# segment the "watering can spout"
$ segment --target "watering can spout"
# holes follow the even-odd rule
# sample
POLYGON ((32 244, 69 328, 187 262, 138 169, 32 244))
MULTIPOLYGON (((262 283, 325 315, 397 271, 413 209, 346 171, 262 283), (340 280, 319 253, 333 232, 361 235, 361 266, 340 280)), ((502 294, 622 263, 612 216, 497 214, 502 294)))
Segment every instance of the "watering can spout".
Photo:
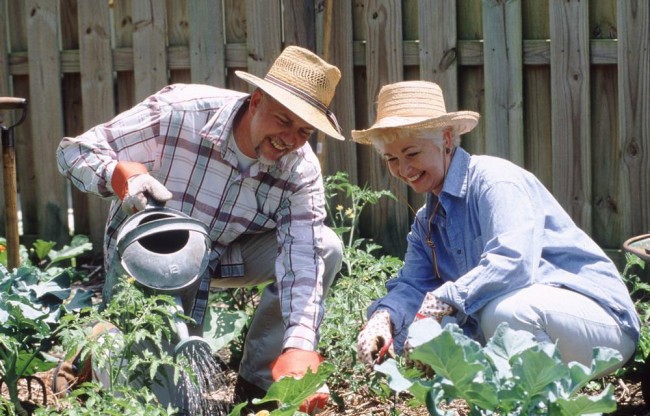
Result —
POLYGON ((211 354, 211 346, 202 337, 196 336, 190 336, 186 322, 177 315, 180 314, 184 314, 181 297, 177 295, 174 296, 176 313, 175 322, 176 330, 179 340, 174 349, 174 356, 175 358, 182 354, 187 354, 191 350, 202 353, 211 354))

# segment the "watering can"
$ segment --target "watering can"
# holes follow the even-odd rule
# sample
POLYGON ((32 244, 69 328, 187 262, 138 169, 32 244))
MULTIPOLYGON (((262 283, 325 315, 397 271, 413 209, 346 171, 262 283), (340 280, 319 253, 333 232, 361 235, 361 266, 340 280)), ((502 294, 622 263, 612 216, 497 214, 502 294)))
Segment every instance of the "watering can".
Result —
MULTIPOLYGON (((116 260, 125 273, 133 277, 146 293, 171 295, 176 303, 176 312, 185 313, 182 301, 183 295, 196 293, 201 277, 208 267, 211 242, 207 227, 201 222, 179 211, 149 203, 145 209, 130 216, 118 230, 116 241, 117 253, 116 260)), ((210 352, 209 344, 201 337, 189 335, 186 323, 177 318, 175 322, 179 340, 174 349, 175 357, 190 348, 210 352)))

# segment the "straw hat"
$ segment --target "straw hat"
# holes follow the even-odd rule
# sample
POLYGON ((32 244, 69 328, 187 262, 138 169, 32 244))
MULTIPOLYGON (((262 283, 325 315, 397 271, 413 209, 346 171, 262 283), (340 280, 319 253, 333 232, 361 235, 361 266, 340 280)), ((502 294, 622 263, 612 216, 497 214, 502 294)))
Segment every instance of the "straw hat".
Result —
POLYGON ((365 130, 352 130, 351 134, 354 141, 364 144, 369 144, 371 136, 380 134, 382 129, 400 128, 442 130, 451 126, 456 134, 463 134, 472 130, 477 124, 480 117, 478 113, 470 111, 447 112, 442 91, 437 84, 425 81, 404 81, 383 86, 378 94, 377 115, 374 125, 365 130))
POLYGON ((235 71, 236 75, 245 81, 261 89, 309 124, 326 134, 339 140, 345 140, 341 133, 341 129, 334 115, 328 108, 332 99, 341 76, 337 67, 329 64, 309 50, 295 46, 287 46, 275 61, 263 79, 243 71, 235 71))

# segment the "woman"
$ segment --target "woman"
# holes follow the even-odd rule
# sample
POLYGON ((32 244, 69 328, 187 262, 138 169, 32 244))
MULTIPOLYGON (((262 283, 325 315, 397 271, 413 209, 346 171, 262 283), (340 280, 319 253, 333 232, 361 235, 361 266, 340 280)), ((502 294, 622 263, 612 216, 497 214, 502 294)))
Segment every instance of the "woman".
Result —
POLYGON ((481 342, 490 338, 500 323, 506 322, 512 329, 531 331, 538 341, 556 343, 565 362, 577 361, 589 366, 594 347, 610 347, 620 352, 625 363, 633 354, 639 337, 640 322, 629 294, 615 266, 594 241, 578 227, 533 174, 503 159, 487 156, 472 156, 460 147, 460 135, 473 129, 478 124, 479 114, 468 111, 447 113, 442 92, 437 84, 421 81, 410 81, 387 85, 381 89, 378 98, 377 120, 370 129, 351 132, 356 142, 373 145, 385 161, 391 174, 419 193, 426 193, 426 204, 418 211, 410 232, 404 264, 397 277, 387 282, 388 294, 373 303, 368 310, 369 321, 358 337, 358 356, 371 366, 380 349, 391 344, 401 354, 410 323, 421 317, 434 317, 440 321, 446 316, 452 316, 468 335, 481 342))

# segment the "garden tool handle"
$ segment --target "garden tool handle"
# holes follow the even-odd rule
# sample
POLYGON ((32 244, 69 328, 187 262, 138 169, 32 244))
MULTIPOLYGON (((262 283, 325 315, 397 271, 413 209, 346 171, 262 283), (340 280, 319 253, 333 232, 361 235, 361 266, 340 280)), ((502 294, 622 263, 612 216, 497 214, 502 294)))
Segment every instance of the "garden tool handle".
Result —
POLYGON ((26 117, 27 100, 23 98, 11 97, 0 97, 0 110, 9 110, 22 109, 22 114, 19 121, 8 127, 0 124, 0 129, 3 160, 3 183, 5 202, 5 217, 7 248, 7 260, 10 270, 20 265, 19 247, 18 210, 18 204, 16 164, 15 141, 12 128, 17 125, 23 122, 26 117))

